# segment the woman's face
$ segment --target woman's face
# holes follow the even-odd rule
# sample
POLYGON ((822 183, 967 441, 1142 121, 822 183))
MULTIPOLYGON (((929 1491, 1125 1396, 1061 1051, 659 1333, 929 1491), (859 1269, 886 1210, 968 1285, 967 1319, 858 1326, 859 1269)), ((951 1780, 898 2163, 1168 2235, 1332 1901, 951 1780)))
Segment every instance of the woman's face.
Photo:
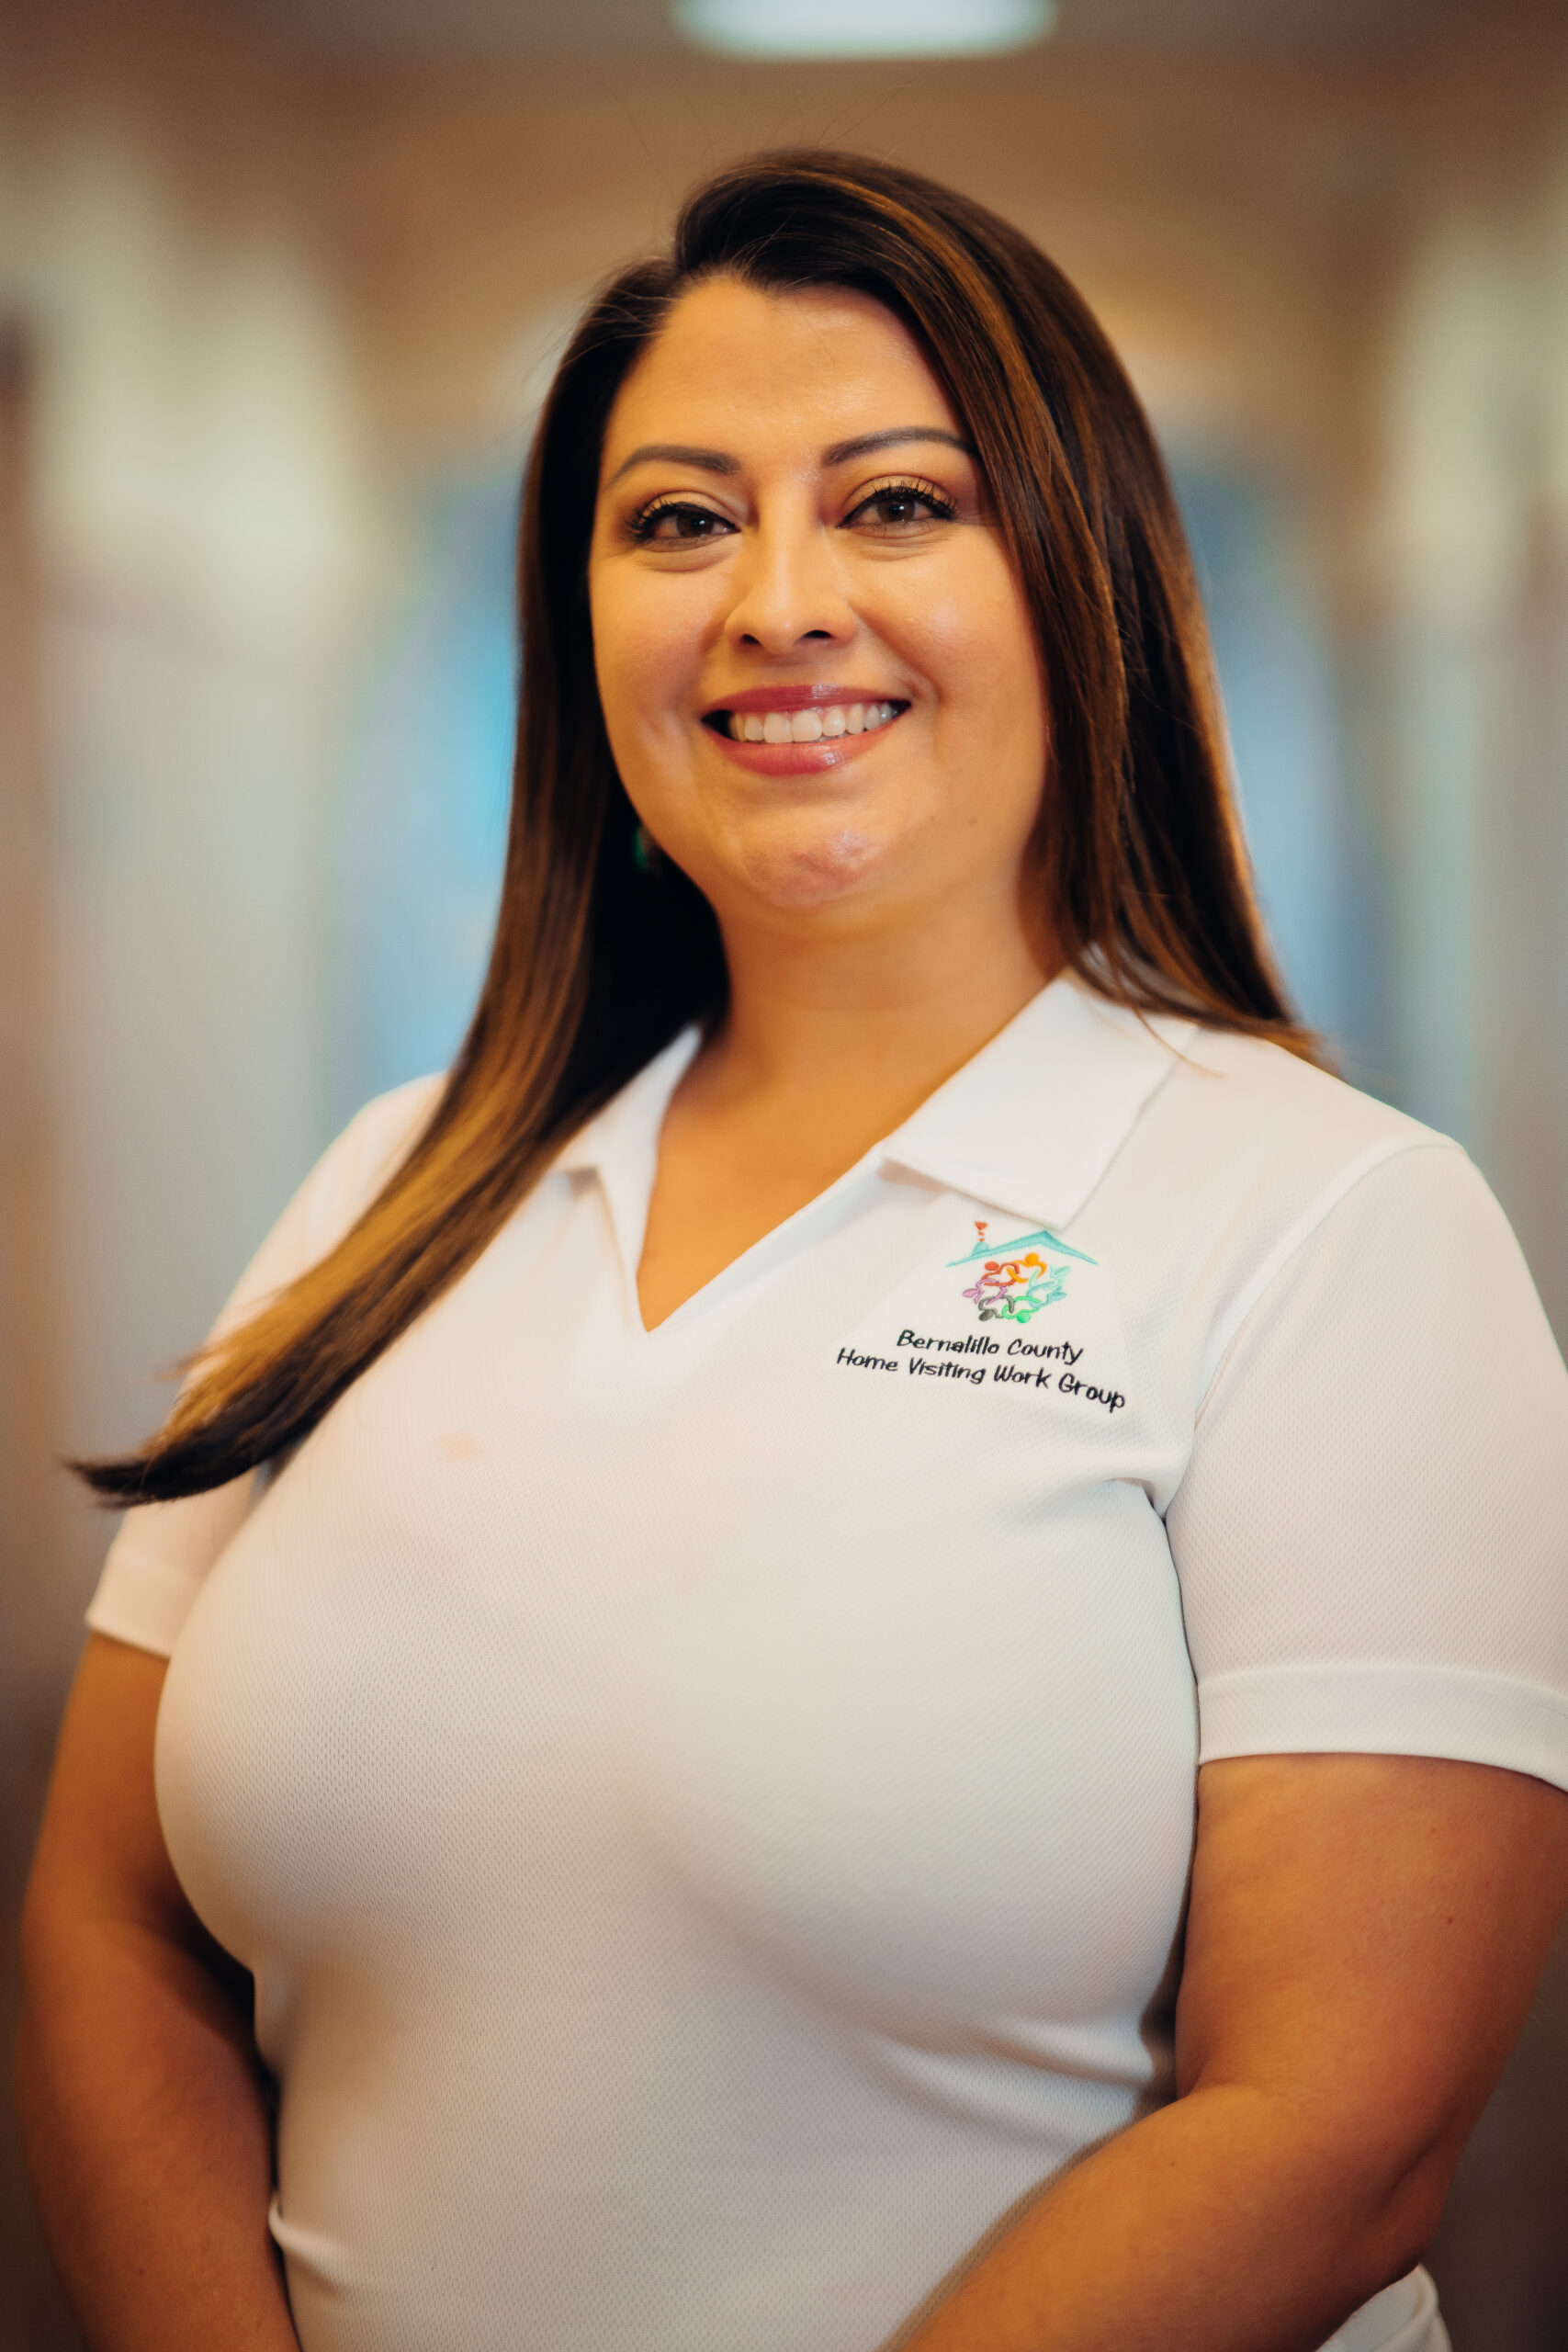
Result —
POLYGON ((705 891, 726 926, 750 914, 828 916, 854 929, 962 892, 1019 909, 1019 879, 1040 801, 1046 754, 1045 699, 1032 628, 959 424, 911 335, 874 299, 839 288, 775 295, 720 278, 682 297, 620 391, 607 430, 589 570, 596 664, 610 743, 628 795, 654 841, 705 891))

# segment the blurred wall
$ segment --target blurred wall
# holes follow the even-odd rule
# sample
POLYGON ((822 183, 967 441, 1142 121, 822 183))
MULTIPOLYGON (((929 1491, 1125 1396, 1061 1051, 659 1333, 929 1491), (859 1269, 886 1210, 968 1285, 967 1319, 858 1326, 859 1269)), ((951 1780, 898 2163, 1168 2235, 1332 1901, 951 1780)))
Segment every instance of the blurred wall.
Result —
MULTIPOLYGON (((0 560, 5 581, 0 984, 6 989, 0 1324, 6 1435, 0 1442, 0 1754, 7 1799, 3 1859, 8 1923, 63 1690, 107 1528, 53 1471, 60 1453, 124 1445, 155 1417, 168 1367, 189 1348, 326 1132, 326 848, 353 631, 369 604, 377 523, 365 493, 361 403, 333 301, 287 201, 287 114, 209 22, 146 10, 140 28, 62 15, 40 28, 6 17, 0 68, 0 315, 8 353, 0 560)), ((33 2350, 68 2340, 32 2237, 8 2122, 0 2147, 0 2343, 33 2350)), ((15 1984, 8 1927, 3 1978, 7 2045, 15 1984)))
POLYGON ((1387 456, 1377 559, 1384 609, 1381 720, 1397 898, 1397 1066, 1401 1095, 1415 1113, 1470 1141, 1516 1222, 1561 1335, 1568 1334, 1568 108, 1551 150, 1504 188, 1442 201, 1423 231, 1394 293, 1380 391, 1387 456))
MULTIPOLYGON (((0 36, 0 1544, 9 1899, 105 1529, 48 1471, 52 1453, 123 1444, 156 1418, 153 1374, 191 1345, 297 1177, 358 1096, 441 1056, 484 950, 505 775, 509 489, 549 359, 592 280, 654 238, 685 184, 729 153, 822 136, 918 163, 1008 210, 1076 275, 1125 350, 1171 453, 1209 584, 1245 806, 1286 960, 1356 1076, 1466 1140, 1513 1214, 1561 1334, 1568 1333, 1568 35, 1561 9, 1495 0, 1480 21, 1413 3, 1386 40, 1297 42, 1094 38, 1089 0, 1046 50, 1001 64, 749 69, 637 47, 527 46, 528 6, 490 56, 462 56, 430 10, 423 45, 326 42, 320 10, 295 4, 12 0, 0 36)), ((1470 2160, 1436 2257, 1460 2352, 1535 2352, 1568 2342, 1568 2034, 1560 1970, 1470 2160)), ((38 2259, 8 2140, 0 2143, 0 2352, 52 2352, 72 2339, 38 2259)))

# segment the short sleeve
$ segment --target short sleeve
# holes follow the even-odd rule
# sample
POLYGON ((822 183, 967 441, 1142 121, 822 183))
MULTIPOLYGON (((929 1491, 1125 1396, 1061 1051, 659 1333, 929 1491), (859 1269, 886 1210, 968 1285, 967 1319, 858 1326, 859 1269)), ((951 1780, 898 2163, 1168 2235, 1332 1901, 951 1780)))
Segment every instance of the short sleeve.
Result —
POLYGON ((1199 1694, 1201 1760, 1263 1752, 1352 1751, 1448 1757, 1512 1768, 1568 1788, 1568 1377, 1511 1229, 1479 1174, 1456 1146, 1403 1150, 1356 1182, 1278 1270, 1229 1345, 1201 1411, 1190 1466, 1167 1517, 1199 1694))
MULTIPOLYGON (((203 1578, 252 1509, 266 1472, 259 1470, 200 1495, 129 1510, 110 1548, 85 1620, 92 1630, 161 1656, 169 1655, 203 1578)), ((209 1336, 215 1339, 233 1329, 335 1246, 412 1147, 433 1110, 443 1081, 423 1078, 377 1099, 358 1114, 311 1170, 246 1269, 209 1336)))

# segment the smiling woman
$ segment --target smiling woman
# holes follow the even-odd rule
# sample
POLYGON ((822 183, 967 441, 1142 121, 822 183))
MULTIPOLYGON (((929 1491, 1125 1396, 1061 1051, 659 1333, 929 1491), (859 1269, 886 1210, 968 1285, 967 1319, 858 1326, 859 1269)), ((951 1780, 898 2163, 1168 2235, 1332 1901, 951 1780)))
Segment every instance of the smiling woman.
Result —
POLYGON ((87 1473, 130 1510, 96 1598, 28 1901, 22 2098, 42 2210, 94 2352, 513 2352, 517 2346, 658 2352, 1440 2352, 1447 2339, 1419 2259, 1461 2145, 1523 2017, 1568 1886, 1568 1385, 1507 1226, 1458 1148, 1328 1076, 1288 1013, 1254 915, 1221 758, 1201 617, 1158 452, 1112 352, 1061 274, 994 215, 894 167, 816 153, 760 159, 697 191, 665 257, 622 272, 588 311, 562 363, 530 461, 521 550, 525 689, 504 899, 490 975, 455 1069, 369 1104, 324 1159, 247 1272, 168 1423, 137 1456, 87 1473))
MULTIPOLYGON (((749 995, 753 956, 776 970, 804 951, 816 976, 829 953, 883 967, 895 1001, 905 995, 894 970, 918 942, 931 1034, 957 1016, 954 1049, 998 1028, 1061 961, 1039 888, 1019 888, 1040 813, 1047 731, 1040 650, 972 449, 911 332, 869 295, 837 287, 778 292, 718 277, 689 292, 621 389, 611 420, 588 572, 599 694, 616 772, 648 834, 699 888, 720 922, 732 987, 749 995), (929 473, 890 470, 894 458, 919 452, 929 473), (662 437, 682 422, 695 444, 662 437), (780 929, 813 918, 790 944, 780 929)), ((803 1063, 795 1148, 782 1155, 745 1106, 773 1046, 731 1021, 728 1044, 689 1074, 670 1109, 639 1267, 638 1294, 649 1327, 823 1188, 929 1093, 929 1068, 911 1068, 890 1037, 874 1087, 859 1069, 841 1098, 826 1070, 803 1063)))

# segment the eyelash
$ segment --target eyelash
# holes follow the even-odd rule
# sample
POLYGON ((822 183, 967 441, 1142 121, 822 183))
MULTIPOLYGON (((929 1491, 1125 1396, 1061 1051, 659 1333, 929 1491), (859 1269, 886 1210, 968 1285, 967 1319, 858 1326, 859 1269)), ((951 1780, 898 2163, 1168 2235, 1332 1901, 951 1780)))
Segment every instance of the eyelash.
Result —
MULTIPOLYGON (((917 501, 931 509, 934 519, 952 522, 957 511, 952 500, 932 482, 910 476, 875 485, 846 515, 840 527, 846 527, 873 507, 884 502, 901 498, 917 501)), ((628 521, 628 532, 635 542, 645 545, 652 543, 655 527, 663 515, 691 514, 723 525, 728 519, 696 503, 663 494, 635 512, 628 521)), ((670 541, 675 545, 702 544, 704 537, 722 535, 715 533, 670 541)), ((907 526, 885 524, 884 530, 896 531, 907 526)))
MULTIPOLYGON (((666 494, 653 500, 635 513, 628 520, 628 532, 635 541, 644 544, 651 542, 655 525, 666 514, 693 514, 715 523, 723 523, 728 520, 709 508, 666 494)), ((673 544, 698 544, 701 540, 694 535, 691 540, 670 542, 673 544)))
MULTIPOLYGON (((852 523, 869 508, 885 501, 901 498, 915 500, 930 507, 935 518, 942 521, 952 521, 957 513, 953 502, 933 483, 920 478, 908 477, 879 484, 866 494, 844 519, 846 524, 852 523)), ((882 527, 896 530, 902 526, 894 525, 882 527)))

